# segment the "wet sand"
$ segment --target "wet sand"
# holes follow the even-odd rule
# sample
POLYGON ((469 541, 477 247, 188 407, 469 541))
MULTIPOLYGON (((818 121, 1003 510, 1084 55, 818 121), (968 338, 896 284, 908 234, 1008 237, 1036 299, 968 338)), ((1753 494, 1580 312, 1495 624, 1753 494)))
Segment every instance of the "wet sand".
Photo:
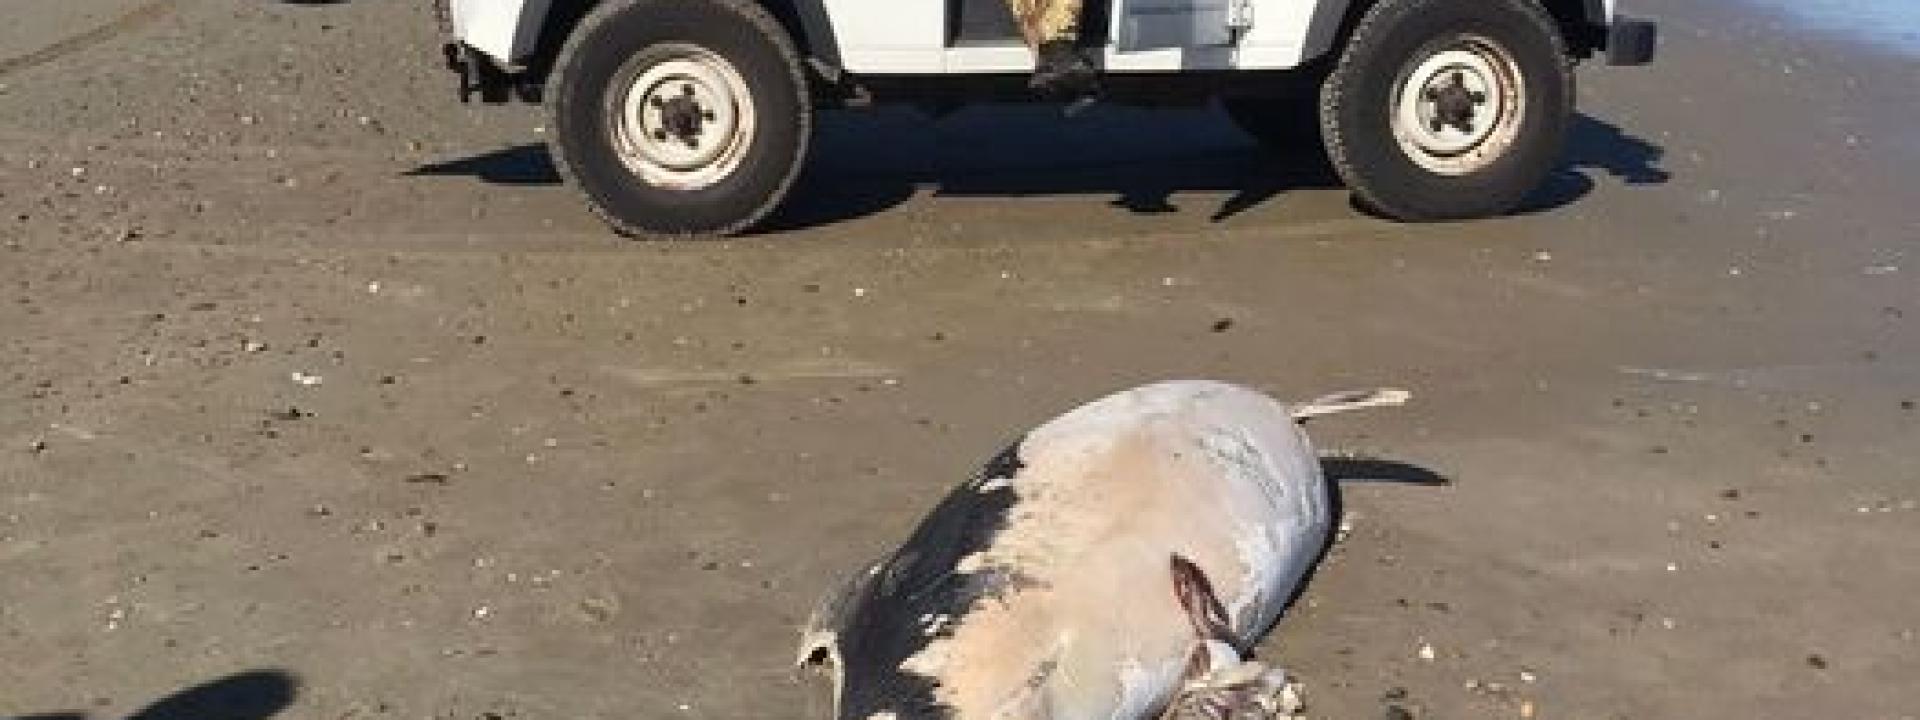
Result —
POLYGON ((800 621, 835 577, 887 548, 951 485, 1022 429, 1111 389, 1168 377, 1223 378, 1295 398, 1351 386, 1409 386, 1414 405, 1315 424, 1324 449, 1392 462, 1365 469, 1445 475, 1450 488, 1353 484, 1344 497, 1352 529, 1261 652, 1303 676, 1314 717, 1577 718, 1913 717, 1920 669, 1920 460, 1920 211, 1914 207, 1920 97, 1912 55, 1778 15, 1702 0, 1659 4, 1663 57, 1648 70, 1582 69, 1579 119, 1565 165, 1524 214, 1471 223, 1401 226, 1358 214, 1321 169, 1262 154, 1212 111, 1103 110, 1066 122, 1044 109, 971 108, 937 123, 900 111, 832 117, 783 232, 735 242, 634 243, 610 237, 554 177, 535 108, 457 105, 421 2, 311 6, 160 0, 133 21, 67 20, 76 4, 20 3, 18 26, 64 29, 0 34, 0 621, 0 715, 184 718, 209 701, 245 718, 826 718, 825 684, 788 673, 800 621))

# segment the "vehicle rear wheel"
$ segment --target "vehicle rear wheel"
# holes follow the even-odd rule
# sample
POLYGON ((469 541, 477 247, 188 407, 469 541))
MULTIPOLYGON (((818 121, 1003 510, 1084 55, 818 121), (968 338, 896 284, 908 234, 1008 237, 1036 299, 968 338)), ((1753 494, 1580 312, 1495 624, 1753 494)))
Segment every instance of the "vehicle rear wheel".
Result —
POLYGON ((556 166, 613 228, 625 235, 725 235, 747 230, 767 217, 784 198, 804 162, 811 129, 811 106, 798 53, 778 22, 760 6, 746 0, 608 0, 587 16, 569 39, 556 64, 557 81, 548 91, 556 166))
POLYGON ((1506 213, 1520 205, 1555 166, 1563 149, 1574 97, 1571 65, 1556 23, 1533 0, 1382 0, 1365 14, 1322 89, 1319 116, 1334 167, 1364 206, 1397 220, 1416 221, 1481 217, 1506 213))

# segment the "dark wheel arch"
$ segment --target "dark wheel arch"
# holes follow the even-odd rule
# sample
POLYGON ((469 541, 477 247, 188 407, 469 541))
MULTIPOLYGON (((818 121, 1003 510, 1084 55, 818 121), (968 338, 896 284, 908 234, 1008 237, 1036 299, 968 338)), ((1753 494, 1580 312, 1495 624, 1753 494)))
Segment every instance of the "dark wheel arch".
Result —
MULTIPOLYGON (((838 40, 825 7, 825 0, 752 0, 773 16, 786 31, 801 55, 818 61, 837 69, 841 62, 838 40)), ((522 61, 523 68, 522 79, 529 84, 539 86, 547 82, 560 52, 586 15, 599 5, 610 0, 551 0, 533 53, 522 61)))
MULTIPOLYGON (((1584 58, 1607 48, 1607 29, 1612 18, 1608 17, 1605 0, 1533 0, 1554 19, 1560 30, 1571 57, 1584 58)), ((1380 0, 1321 0, 1314 7, 1308 30, 1308 40, 1326 39, 1326 54, 1337 55, 1361 20, 1380 0)))

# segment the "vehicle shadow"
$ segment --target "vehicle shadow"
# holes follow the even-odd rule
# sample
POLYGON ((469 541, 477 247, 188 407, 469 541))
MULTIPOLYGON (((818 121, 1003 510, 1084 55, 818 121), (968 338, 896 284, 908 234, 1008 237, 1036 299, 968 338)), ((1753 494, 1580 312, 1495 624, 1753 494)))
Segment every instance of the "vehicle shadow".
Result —
MULTIPOLYGON (((234 674, 172 693, 128 716, 126 720, 266 720, 290 706, 298 693, 299 683, 294 675, 281 670, 263 669, 234 674)), ((17 716, 12 720, 88 720, 87 713, 76 711, 57 712, 17 716)))
MULTIPOLYGON (((1217 109, 1099 107, 1074 118, 1061 118, 1058 107, 1028 105, 974 106, 935 121, 905 109, 821 113, 809 163, 789 200, 761 232, 774 233, 823 226, 885 212, 918 195, 959 198, 1105 196, 1118 213, 1155 214, 1181 212, 1175 198, 1186 193, 1227 194, 1206 210, 1209 221, 1221 222, 1291 190, 1337 188, 1341 183, 1312 140, 1297 149, 1270 153, 1242 133, 1217 109)), ((1573 121, 1562 163, 1517 214, 1545 213, 1573 202, 1593 191, 1596 174, 1610 175, 1629 185, 1658 185, 1671 178, 1660 165, 1665 149, 1614 125, 1581 113, 1573 121)), ((415 167, 405 176, 466 176, 501 185, 546 185, 562 181, 544 145, 528 144, 415 167)))
POLYGON ((1264 151, 1216 110, 1102 107, 1065 119, 1057 107, 1039 105, 972 106, 934 122, 905 111, 883 111, 830 117, 817 131, 813 159, 790 201, 768 227, 770 232, 811 227, 882 212, 917 195, 953 198, 1101 196, 1118 212, 1153 215, 1180 212, 1175 196, 1195 192, 1229 194, 1208 210, 1211 221, 1222 221, 1291 189, 1336 187, 1340 183, 1330 167, 1310 153, 1279 155, 1264 151))

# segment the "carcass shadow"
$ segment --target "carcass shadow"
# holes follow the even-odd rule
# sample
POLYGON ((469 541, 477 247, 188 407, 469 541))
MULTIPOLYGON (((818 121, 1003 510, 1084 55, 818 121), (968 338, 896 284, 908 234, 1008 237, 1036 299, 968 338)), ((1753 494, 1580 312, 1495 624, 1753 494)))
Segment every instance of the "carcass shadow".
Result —
MULTIPOLYGON (((1343 486, 1348 484, 1365 483, 1403 484, 1430 488, 1452 485, 1452 479, 1425 467, 1393 460, 1357 457, 1322 457, 1321 463, 1322 472, 1327 481, 1329 496, 1330 515, 1333 519, 1319 553, 1283 607, 1290 610, 1304 592, 1323 565, 1326 558, 1334 549, 1338 538, 1339 519, 1345 516, 1343 486)), ((1264 638, 1273 628, 1262 628, 1259 637, 1264 638)))
POLYGON ((1323 473, 1335 491, 1336 503, 1340 485, 1351 483, 1369 483, 1402 484, 1425 486, 1443 486, 1452 484, 1450 479, 1436 472, 1416 465, 1384 459, 1355 457, 1328 457, 1321 460, 1323 473))

